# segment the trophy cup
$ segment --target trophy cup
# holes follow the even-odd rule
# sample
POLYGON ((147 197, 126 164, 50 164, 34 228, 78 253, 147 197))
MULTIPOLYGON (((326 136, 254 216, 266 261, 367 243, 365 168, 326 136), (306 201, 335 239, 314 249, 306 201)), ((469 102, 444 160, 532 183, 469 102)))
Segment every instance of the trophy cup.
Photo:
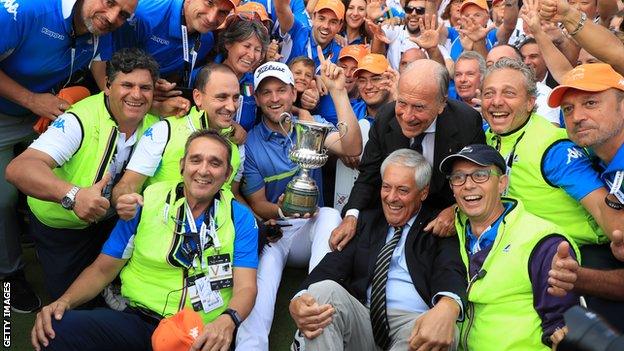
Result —
MULTIPOLYGON (((282 209, 283 213, 287 216, 297 213, 302 214, 315 212, 317 205, 319 193, 319 189, 315 182, 310 176, 310 170, 322 167, 328 159, 327 150, 324 146, 325 140, 329 132, 333 129, 333 125, 309 121, 295 121, 294 126, 297 140, 295 145, 291 145, 291 150, 288 157, 300 166, 300 172, 287 184, 282 209)), ((345 131, 337 142, 346 134, 346 125, 343 123, 338 123, 339 127, 344 126, 345 131)))

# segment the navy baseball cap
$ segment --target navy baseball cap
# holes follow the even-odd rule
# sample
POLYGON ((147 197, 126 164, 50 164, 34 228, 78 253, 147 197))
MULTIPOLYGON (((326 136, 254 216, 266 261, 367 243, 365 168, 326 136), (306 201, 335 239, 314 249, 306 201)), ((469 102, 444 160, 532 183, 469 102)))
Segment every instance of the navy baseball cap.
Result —
POLYGON ((506 171, 506 166, 505 161, 499 152, 492 147, 484 144, 473 144, 465 147, 457 153, 450 155, 443 159, 440 165, 440 170, 443 174, 448 175, 452 172, 453 163, 458 159, 464 159, 485 167, 493 165, 498 167, 502 171, 503 175, 506 171))

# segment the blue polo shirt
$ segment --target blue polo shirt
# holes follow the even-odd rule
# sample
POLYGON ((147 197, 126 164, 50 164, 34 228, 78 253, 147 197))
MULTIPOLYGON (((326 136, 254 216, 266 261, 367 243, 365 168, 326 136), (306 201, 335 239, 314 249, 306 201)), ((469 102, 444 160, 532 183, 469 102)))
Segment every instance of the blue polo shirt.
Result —
MULTIPOLYGON (((608 191, 612 191, 616 177, 619 171, 621 177, 624 172, 624 144, 620 146, 611 162, 607 165, 603 162, 601 162, 601 166, 604 170, 601 174, 601 178, 607 187, 608 191)), ((621 203, 624 203, 624 182, 619 185, 619 189, 613 190, 616 197, 621 203)))
MULTIPOLYGON (((305 5, 303 0, 290 0, 290 7, 295 19, 301 22, 305 26, 310 27, 309 18, 306 10, 305 5)), ((272 31, 276 33, 279 27, 279 25, 274 3, 274 0, 250 0, 262 4, 265 8, 274 24, 272 31)), ((250 1, 241 1, 241 5, 250 1)))
MULTIPOLYGON (((112 33, 112 43, 102 54, 102 60, 110 60, 112 53, 122 48, 133 47, 141 48, 153 56, 160 66, 160 72, 163 77, 177 72, 181 78, 184 71, 184 59, 181 15, 182 13, 183 0, 151 0, 147 1, 139 1, 135 14, 119 29, 112 33)), ((205 59, 214 46, 215 42, 213 34, 209 32, 204 34, 195 33, 188 36, 188 42, 189 52, 197 42, 199 46, 195 66, 205 63, 205 59)))
POLYGON ((551 145, 546 152, 542 160, 542 173, 545 179, 552 184, 561 188, 569 195, 577 201, 579 201, 595 190, 604 187, 599 175, 592 166, 592 163, 587 154, 584 150, 569 140, 561 140, 551 145))
MULTIPOLYGON (((450 55, 454 62, 461 54, 464 50, 460 40, 460 35, 458 31, 453 27, 447 27, 448 33, 448 38, 451 42, 450 55)), ((487 34, 485 42, 488 52, 492 47, 496 45, 497 41, 497 36, 496 38, 497 30, 493 29, 487 34)))
MULTIPOLYGON (((287 184, 299 171, 298 165, 289 159, 289 152, 291 148, 291 140, 296 143, 296 133, 294 129, 289 137, 273 131, 262 121, 249 132, 245 146, 245 156, 243 179, 241 183, 241 193, 246 196, 251 195, 264 187, 267 200, 276 204, 279 196, 284 193, 287 184)), ((319 204, 323 204, 322 178, 321 169, 310 170, 311 175, 319 188, 319 204)), ((321 123, 329 123, 315 114, 314 120, 321 123)))
MULTIPOLYGON (((257 268, 258 262, 257 246, 258 244, 258 228, 254 217, 250 210, 236 201, 232 201, 232 213, 235 233, 233 257, 233 267, 257 268)), ((130 259, 134 248, 135 238, 141 215, 141 207, 139 207, 137 213, 133 219, 127 221, 123 220, 119 220, 102 248, 102 253, 117 259, 130 259)), ((195 221, 196 228, 200 228, 205 218, 205 213, 202 213, 195 221)), ((185 221, 186 232, 190 232, 190 225, 185 221)))
MULTIPOLYGON (((282 50, 282 52, 287 54, 286 63, 299 56, 305 56, 310 58, 314 61, 317 68, 320 66, 320 62, 317 56, 317 44, 314 39, 312 33, 312 28, 304 25, 301 21, 295 19, 292 27, 286 36, 289 36, 292 41, 285 39, 285 41, 293 45, 290 49, 289 54, 282 50)), ((331 54, 331 60, 334 64, 338 61, 339 53, 342 48, 334 39, 323 49, 323 54, 327 59, 331 54)))
MULTIPOLYGON (((70 0, 22 1, 6 1, 0 8, 0 27, 2 34, 0 41, 0 69, 11 78, 24 87, 36 93, 52 92, 56 88, 63 85, 73 73, 86 67, 97 54, 105 41, 110 40, 108 35, 98 38, 89 33, 73 38, 73 15, 72 11, 75 1, 70 0), (74 47, 75 55, 72 63, 72 47, 74 47)), ((27 109, 4 98, 0 97, 0 112, 10 115, 19 116, 30 114, 27 109)))

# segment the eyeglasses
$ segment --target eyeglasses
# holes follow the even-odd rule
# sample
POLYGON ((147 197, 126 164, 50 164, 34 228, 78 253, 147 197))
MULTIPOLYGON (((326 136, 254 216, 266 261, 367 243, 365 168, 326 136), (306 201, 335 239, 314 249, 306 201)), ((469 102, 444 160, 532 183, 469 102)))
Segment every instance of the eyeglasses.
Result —
POLYGON ((454 173, 448 176, 449 181, 452 186, 461 186, 465 184, 469 175, 473 182, 478 184, 487 182, 492 174, 498 176, 502 175, 500 173, 494 170, 490 169, 482 169, 473 172, 469 174, 461 173, 454 173))
POLYGON ((405 13, 408 14, 413 14, 414 12, 418 15, 424 15, 426 10, 425 7, 419 7, 405 6, 404 9, 405 13))
POLYGON ((623 210, 624 206, 614 194, 609 193, 605 198, 605 203, 611 208, 617 210, 623 210))
POLYGON ((384 81, 384 79, 382 75, 376 75, 369 78, 362 77, 358 77, 355 82, 359 85, 364 86, 368 85, 369 81, 373 86, 376 86, 380 84, 380 83, 384 81))

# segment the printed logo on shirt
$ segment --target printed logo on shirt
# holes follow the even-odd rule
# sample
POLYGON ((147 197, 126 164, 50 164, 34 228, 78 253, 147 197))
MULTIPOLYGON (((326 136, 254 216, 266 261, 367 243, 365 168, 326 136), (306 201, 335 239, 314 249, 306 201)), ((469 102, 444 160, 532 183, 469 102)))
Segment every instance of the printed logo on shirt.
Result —
POLYGON ((64 134, 65 132, 64 128, 65 120, 64 118, 63 118, 57 118, 52 124, 51 126, 58 129, 61 129, 64 134))
POLYGON ((153 129, 154 128, 150 127, 144 132, 144 136, 146 137, 150 137, 150 138, 153 142, 153 129))
POLYGON ((583 151, 578 148, 573 146, 567 149, 567 160, 566 164, 570 164, 574 158, 575 159, 583 158, 584 154, 583 151))
POLYGON ((41 29, 41 33, 50 37, 54 39, 63 40, 65 39, 65 36, 59 33, 57 33, 45 27, 42 27, 41 29))
POLYGON ((16 22, 17 13, 19 12, 17 12, 19 5, 16 1, 17 0, 0 0, 0 3, 2 3, 4 7, 7 12, 8 13, 13 15, 13 18, 16 22))
POLYGON ((502 252, 508 253, 510 251, 510 247, 511 245, 509 244, 503 248, 502 252))
POLYGON ((171 43, 168 40, 158 37, 154 35, 152 35, 150 39, 155 42, 162 45, 167 45, 167 46, 171 43))

